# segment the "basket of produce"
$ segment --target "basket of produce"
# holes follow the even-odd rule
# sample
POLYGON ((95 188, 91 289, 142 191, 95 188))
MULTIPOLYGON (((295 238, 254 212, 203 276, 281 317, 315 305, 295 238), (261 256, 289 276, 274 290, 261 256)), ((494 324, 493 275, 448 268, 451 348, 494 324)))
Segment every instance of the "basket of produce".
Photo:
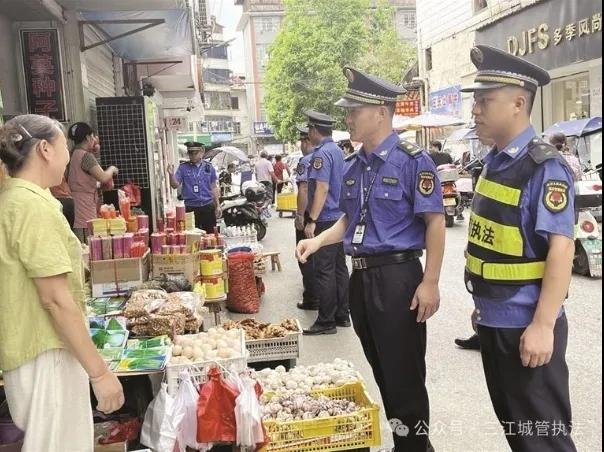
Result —
POLYGON ((316 390, 309 393, 292 393, 280 395, 273 393, 268 393, 263 396, 263 422, 270 443, 261 451, 295 451, 299 452, 338 451, 377 446, 381 445, 379 415, 379 407, 370 398, 363 383, 359 381, 334 388, 316 390))
POLYGON ((297 319, 289 319, 285 320, 279 324, 263 323, 253 319, 246 319, 238 322, 232 321, 227 321, 223 326, 226 330, 237 329, 244 329, 246 337, 246 347, 249 354, 248 359, 248 363, 296 359, 300 356, 302 341, 302 329, 297 319))
POLYGON ((207 369, 218 364, 229 370, 242 371, 247 367, 247 363, 244 334, 242 330, 233 330, 227 331, 222 328, 211 328, 207 333, 179 336, 175 337, 170 361, 166 367, 166 377, 168 385, 168 391, 171 395, 176 393, 180 380, 180 374, 183 370, 188 369, 195 382, 200 385, 207 381, 207 369))

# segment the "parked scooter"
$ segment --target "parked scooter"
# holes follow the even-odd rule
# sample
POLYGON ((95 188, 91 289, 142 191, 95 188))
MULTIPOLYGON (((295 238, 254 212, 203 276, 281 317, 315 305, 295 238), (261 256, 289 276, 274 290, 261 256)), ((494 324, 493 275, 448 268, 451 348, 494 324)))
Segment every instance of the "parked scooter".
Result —
MULTIPOLYGON (((602 243, 600 227, 593 213, 592 209, 602 206, 602 184, 601 180, 584 180, 575 183, 575 210, 577 214, 578 221, 575 229, 575 254, 573 264, 573 271, 578 274, 594 277, 602 277, 602 243)), ((589 179, 590 175, 588 173, 585 178, 589 179)))
POLYGON ((257 232, 257 237, 259 241, 265 237, 268 224, 266 218, 271 216, 268 208, 271 196, 262 184, 252 181, 248 181, 243 184, 241 188, 242 194, 237 194, 227 197, 221 198, 221 207, 224 221, 227 226, 240 226, 253 225, 257 232))
POLYGON ((444 165, 440 165, 437 169, 442 188, 443 196, 443 201, 445 212, 445 221, 446 227, 451 227, 454 225, 455 219, 463 219, 463 211, 464 207, 462 201, 461 196, 456 187, 456 183, 459 178, 459 174, 456 166, 452 164, 446 164, 444 165))

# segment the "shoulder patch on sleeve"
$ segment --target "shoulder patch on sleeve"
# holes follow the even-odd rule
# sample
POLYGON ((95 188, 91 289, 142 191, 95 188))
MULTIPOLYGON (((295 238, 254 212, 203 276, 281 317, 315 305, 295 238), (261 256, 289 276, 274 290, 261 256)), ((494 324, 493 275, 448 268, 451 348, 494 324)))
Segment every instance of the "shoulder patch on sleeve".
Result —
POLYGON ((411 156, 414 157, 421 155, 422 151, 422 149, 417 145, 413 143, 409 142, 405 140, 400 140, 400 141, 397 147, 399 149, 411 156))
POLYGON ((556 180, 548 180, 545 184, 543 203, 547 210, 553 213, 559 213, 564 211, 568 207, 569 185, 566 181, 556 180))
POLYGON ((305 167, 304 163, 300 162, 297 166, 296 171, 298 175, 303 175, 305 171, 305 167))
POLYGON ((313 167, 315 170, 319 170, 322 169, 323 165, 323 159, 320 157, 315 157, 313 160, 313 167))
POLYGON ((421 171, 418 175, 418 185, 417 189, 423 196, 428 197, 434 192, 435 186, 435 174, 431 171, 421 171))

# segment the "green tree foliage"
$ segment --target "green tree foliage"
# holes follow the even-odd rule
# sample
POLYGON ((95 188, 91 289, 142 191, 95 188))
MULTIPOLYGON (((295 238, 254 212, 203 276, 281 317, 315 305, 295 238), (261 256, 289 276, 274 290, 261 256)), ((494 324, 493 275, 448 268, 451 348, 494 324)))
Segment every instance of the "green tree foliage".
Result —
POLYGON ((284 0, 286 15, 280 31, 271 47, 265 82, 265 101, 269 122, 279 139, 292 142, 297 138, 296 125, 305 122, 303 112, 309 108, 327 113, 338 119, 337 128, 344 128, 344 111, 333 105, 346 88, 346 80, 342 72, 342 67, 349 64, 399 83, 405 71, 413 62, 415 50, 398 39, 393 22, 393 11, 386 0, 378 0, 375 8, 370 8, 370 0, 284 0))

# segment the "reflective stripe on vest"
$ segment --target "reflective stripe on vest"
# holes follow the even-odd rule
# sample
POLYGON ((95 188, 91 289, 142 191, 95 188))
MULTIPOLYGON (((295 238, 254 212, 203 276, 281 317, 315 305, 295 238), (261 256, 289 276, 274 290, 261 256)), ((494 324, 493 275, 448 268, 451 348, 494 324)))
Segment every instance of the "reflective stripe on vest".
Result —
POLYGON ((486 262, 467 254, 466 257, 466 267, 469 272, 486 280, 497 281, 513 281, 517 282, 538 280, 543 278, 545 269, 545 262, 516 263, 512 264, 502 263, 490 263, 486 262))
POLYGON ((520 205, 522 191, 496 182, 485 179, 481 176, 478 181, 475 190, 479 194, 499 202, 516 207, 520 205))
POLYGON ((510 256, 519 257, 523 256, 524 245, 524 241, 519 227, 504 225, 472 213, 470 219, 468 234, 468 241, 479 247, 502 254, 510 256))

